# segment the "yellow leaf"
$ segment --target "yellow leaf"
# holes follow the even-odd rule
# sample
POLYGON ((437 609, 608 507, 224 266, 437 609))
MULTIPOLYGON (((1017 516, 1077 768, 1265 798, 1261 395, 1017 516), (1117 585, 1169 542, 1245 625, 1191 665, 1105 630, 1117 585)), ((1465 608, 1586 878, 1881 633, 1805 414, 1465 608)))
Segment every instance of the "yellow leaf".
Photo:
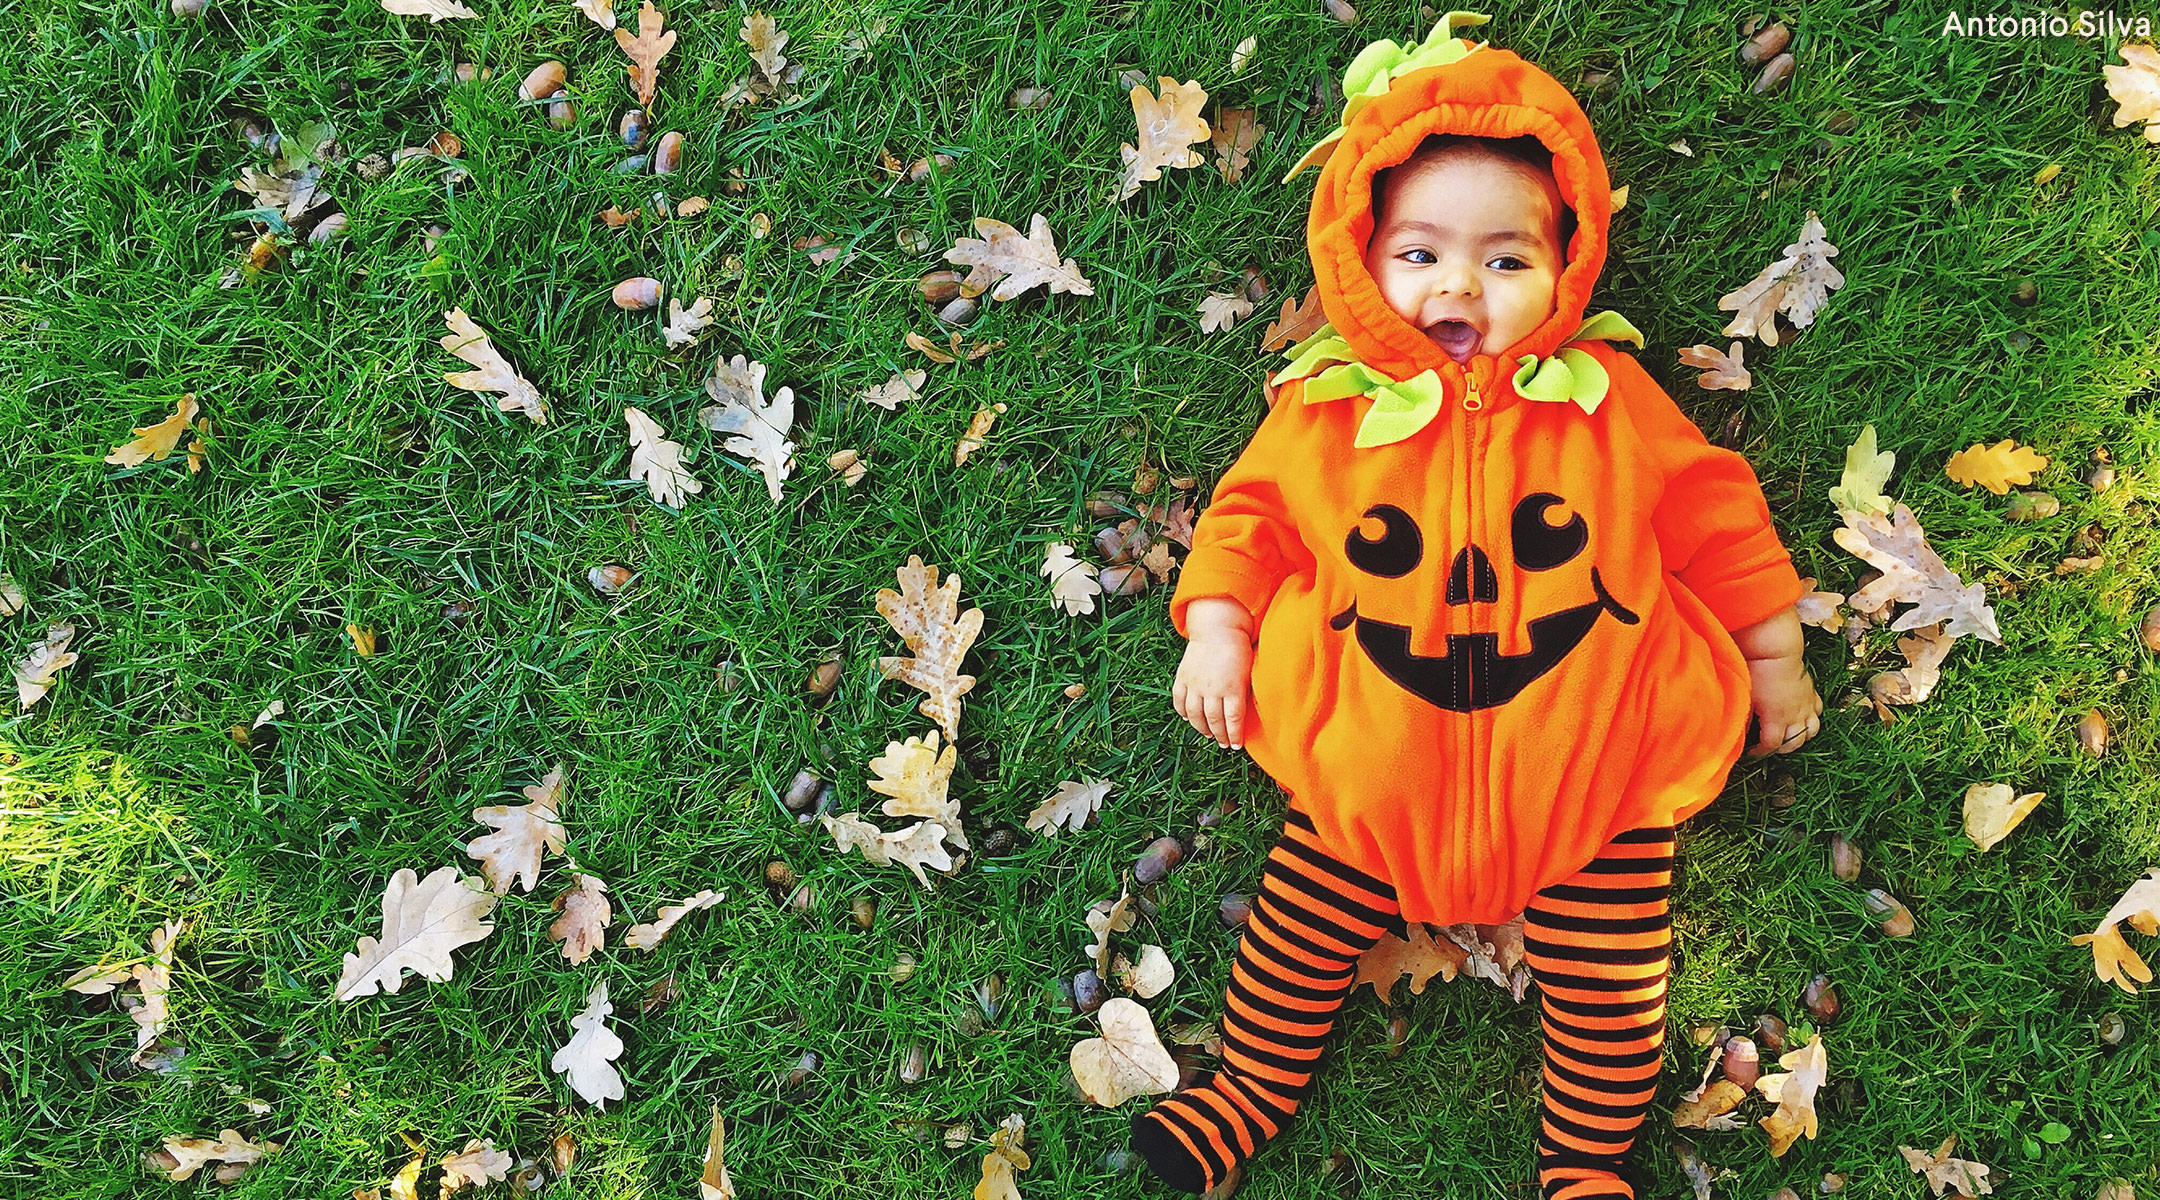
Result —
POLYGON ((1964 795, 1963 810, 1964 828, 1969 838, 1983 851, 1990 849, 2005 837, 2044 799, 2045 793, 2036 792, 2017 795, 2009 785, 1997 783, 1976 783, 1969 786, 1964 795))
POLYGON ((376 654, 377 637, 372 628, 348 623, 346 631, 354 646, 356 653, 363 658, 376 654))
POLYGON ((2096 976, 2103 982, 2112 982, 2127 993, 2136 994, 2139 989, 2130 981, 2151 982, 2154 973, 2120 933, 2119 922, 2126 921, 2148 936, 2160 934, 2160 867, 2154 867, 2145 877, 2135 881, 2104 917, 2093 933, 2076 935, 2071 938, 2072 944, 2093 946, 2096 976))
POLYGON ((2102 69, 2109 95, 2120 105, 2112 121, 2116 127, 2126 126, 2141 120, 2147 122, 2143 137, 2148 141, 2160 145, 2160 51, 2151 45, 2124 42, 2117 49, 2128 66, 2103 65, 2102 69))
POLYGON ((960 664, 980 631, 985 616, 980 608, 959 611, 960 576, 948 575, 942 587, 937 586, 937 567, 924 565, 919 556, 911 555, 909 562, 896 571, 901 590, 880 589, 875 598, 876 610, 903 639, 914 657, 886 656, 878 659, 884 679, 898 679, 928 693, 918 710, 941 726, 948 742, 956 738, 961 712, 961 698, 974 686, 975 677, 959 673, 960 664))
POLYGON ((2012 485, 2030 485, 2035 474, 2047 465, 2048 459, 2027 447, 2018 446, 2012 439, 2005 439, 1992 446, 1976 443, 1952 456, 1945 464, 1945 475, 1964 486, 1983 486, 1996 495, 2005 494, 2012 485))
POLYGON ((1877 435, 1871 423, 1864 426, 1854 444, 1848 448, 1840 483, 1831 489, 1828 497, 1840 511, 1848 509, 1883 516, 1891 515, 1895 503, 1881 491, 1894 470, 1895 456, 1892 452, 1877 452, 1877 435))
POLYGON ((717 1104, 712 1106, 707 1148, 700 1180, 700 1200, 735 1200, 737 1192, 724 1163, 724 1123, 717 1104))
POLYGON ((981 1164, 982 1177, 973 1192, 973 1200, 1022 1200, 1013 1173, 1028 1169, 1031 1164, 1030 1157, 1023 1148, 1025 1124, 1021 1114, 1015 1113, 1006 1118, 991 1136, 991 1149, 981 1164))
POLYGON ((673 31, 661 32, 665 22, 664 15, 653 5, 652 0, 643 0, 638 16, 638 34, 633 37, 627 29, 617 28, 613 32, 619 46, 633 61, 625 69, 643 107, 650 108, 656 89, 660 61, 675 45, 678 35, 673 31))
POLYGON ((1270 322, 1265 331, 1259 348, 1263 353, 1283 348, 1299 342, 1319 329, 1326 321, 1316 284, 1307 291, 1303 299, 1295 302, 1286 295, 1277 319, 1270 322))
POLYGON ((954 458, 955 467, 962 466, 969 455, 982 446, 996 416, 1008 410, 1005 402, 997 402, 992 405, 979 409, 974 415, 967 430, 955 445, 954 458))
POLYGON ((1130 94, 1138 129, 1138 147, 1128 142, 1119 148, 1124 165, 1115 199, 1120 202, 1135 194, 1144 183, 1159 178, 1165 167, 1190 168, 1205 161, 1190 145, 1211 139, 1209 125, 1199 115, 1208 95, 1195 80, 1180 84, 1170 77, 1158 77, 1159 96, 1151 95, 1143 84, 1135 84, 1130 94))
POLYGON ((187 434, 198 411, 198 405, 194 393, 188 393, 177 399, 175 414, 151 426, 133 429, 135 440, 113 448, 103 461, 113 465, 129 467, 153 460, 162 461, 174 451, 181 437, 187 434))
POLYGON ((1407 942, 1384 931, 1379 940, 1359 958, 1353 988, 1368 984, 1383 1001, 1388 1000, 1397 981, 1404 974, 1411 975, 1411 992, 1419 994, 1436 973, 1445 981, 1453 981, 1461 967, 1469 961, 1469 955, 1451 940, 1435 940, 1423 923, 1409 923, 1407 942))
POLYGON ((1104 1107, 1116 1107, 1134 1096, 1168 1093, 1176 1088, 1180 1072, 1177 1063, 1159 1041, 1148 1011, 1136 1002, 1120 996, 1108 1000, 1098 1012, 1103 1036, 1082 1041, 1072 1049, 1069 1060, 1077 1085, 1090 1101, 1104 1107))

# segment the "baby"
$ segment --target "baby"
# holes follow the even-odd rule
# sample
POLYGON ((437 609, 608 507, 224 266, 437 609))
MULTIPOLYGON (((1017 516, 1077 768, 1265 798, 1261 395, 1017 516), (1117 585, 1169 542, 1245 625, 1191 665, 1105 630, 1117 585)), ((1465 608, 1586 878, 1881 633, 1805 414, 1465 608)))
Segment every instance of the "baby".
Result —
POLYGON ((1674 825, 1712 801, 1742 751, 1751 710, 1760 730, 1753 753, 1791 752, 1817 732, 1821 703, 1802 664, 1797 578, 1748 463, 1708 442, 1632 357, 1609 343, 1643 339, 1618 313, 1583 314, 1605 256, 1610 187, 1589 121, 1563 86, 1514 54, 1449 35, 1483 16, 1449 12, 1422 47, 1375 43, 1350 65, 1344 126, 1301 161, 1323 163, 1306 235, 1328 324, 1290 350, 1267 386, 1273 407, 1200 518, 1171 613, 1188 646, 1171 693, 1177 711, 1218 744, 1248 751, 1289 793, 1289 813, 1234 959, 1217 1075, 1135 1118, 1134 1147, 1171 1186, 1196 1193, 1229 1179, 1311 1091, 1319 1053, 1366 949, 1407 922, 1504 924, 1519 915, 1545 1030, 1539 1166, 1545 1200, 1639 1195, 1628 1152, 1653 1091, 1663 1043, 1674 825))

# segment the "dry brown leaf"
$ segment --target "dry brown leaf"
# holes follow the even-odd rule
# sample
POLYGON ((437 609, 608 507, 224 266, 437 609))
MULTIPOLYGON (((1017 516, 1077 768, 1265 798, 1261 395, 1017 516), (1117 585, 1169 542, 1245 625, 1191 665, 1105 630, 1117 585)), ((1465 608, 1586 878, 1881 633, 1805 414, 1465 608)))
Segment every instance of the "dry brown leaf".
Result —
POLYGON ((0 618, 10 616, 23 610, 27 602, 26 594, 17 581, 8 572, 0 571, 0 618))
POLYGON ((233 185, 236 190, 251 197, 261 207, 278 209, 283 220, 290 224, 301 224, 312 210, 331 201, 332 197, 321 188, 321 166, 314 164, 278 173, 268 173, 245 167, 233 185))
POLYGON ((943 825, 946 839, 962 849, 970 849, 961 825, 958 801, 949 796, 949 782, 956 764, 956 747, 948 744, 939 752, 939 732, 933 730, 924 735, 909 738, 904 742, 888 742, 882 755, 868 762, 876 777, 865 782, 867 789, 889 797, 882 806, 883 815, 894 817, 926 817, 943 825))
POLYGON ((583 1099, 604 1110, 606 1099, 621 1100, 625 1094, 623 1080, 611 1063, 626 1048, 621 1039, 606 1027, 605 1020, 614 1011, 608 999, 608 984, 603 978, 589 993, 586 1008, 571 1018, 572 1038, 552 1056, 550 1067, 553 1073, 566 1073, 571 1089, 583 1099))
POLYGON ((440 1163, 443 1171, 439 1195, 447 1196, 467 1186, 482 1187, 492 1181, 506 1180, 514 1161, 509 1154, 496 1148, 492 1139, 471 1139, 460 1152, 444 1156, 440 1163))
POLYGON ((643 0, 638 15, 638 33, 633 37, 627 29, 618 28, 613 31, 618 45, 633 62, 625 68, 641 106, 649 111, 656 90, 660 60, 675 46, 677 36, 674 31, 662 32, 666 17, 648 0, 643 0))
POLYGON ((1944 632, 1952 637, 1970 634, 2000 645, 2001 639, 1993 610, 1985 602, 1985 587, 1977 583, 1966 586, 1925 541, 1925 531, 1905 504, 1897 503, 1890 519, 1848 508, 1840 512, 1846 527, 1832 531, 1837 544, 1883 573, 1881 577, 1853 593, 1848 602, 1856 611, 1875 612, 1894 602, 1910 602, 1918 605, 1894 621, 1891 628, 1900 632, 1947 620, 1944 632))
POLYGON ((1384 931, 1378 941, 1359 958, 1353 988, 1369 984, 1383 1003, 1390 1001, 1393 987, 1402 975, 1410 974, 1412 994, 1420 994, 1429 980, 1437 973, 1445 981, 1453 981, 1470 956, 1450 940, 1435 940, 1423 923, 1408 923, 1408 941, 1384 931))
POLYGON ((173 452, 181 438, 191 432, 191 425, 199 409, 194 393, 186 393, 176 401, 176 413, 153 426, 134 428, 135 439, 113 448, 103 461, 109 464, 125 467, 133 467, 147 461, 162 461, 173 452))
POLYGON ((730 1177, 724 1161, 724 1123, 718 1105, 713 1104, 711 1111, 707 1145, 700 1182, 700 1200, 735 1200, 738 1192, 730 1177))
POLYGON ((617 28, 617 20, 613 7, 612 0, 573 0, 574 5, 593 22, 604 30, 613 30, 617 28))
POLYGON ((536 424, 546 424, 549 409, 535 386, 521 376, 492 344, 486 332, 470 319, 462 308, 454 308, 445 314, 445 323, 451 332, 438 339, 442 348, 477 368, 471 371, 445 373, 444 379, 454 387, 468 391, 501 393, 497 403, 500 411, 524 413, 536 424))
POLYGON ((1784 248, 1783 257, 1765 268, 1753 280, 1719 299, 1718 308, 1736 311, 1733 320, 1721 331, 1725 336, 1745 338, 1753 335, 1772 347, 1779 343, 1774 314, 1784 311, 1796 328, 1808 328, 1831 290, 1844 286, 1845 278, 1829 260, 1839 251, 1825 239, 1825 229, 1812 209, 1807 215, 1797 241, 1784 248))
POLYGON ((720 358, 705 383, 705 390, 717 404, 699 410, 699 422, 707 429, 731 435, 722 446, 727 452, 752 460, 763 476, 775 506, 781 502, 781 483, 793 471, 795 444, 786 437, 794 416, 795 398, 791 388, 782 387, 768 400, 762 393, 768 367, 738 354, 731 359, 720 358))
POLYGON ((413 970, 429 981, 445 982, 454 974, 453 949, 485 938, 496 928, 485 919, 498 901, 495 895, 462 879, 456 867, 444 866, 422 880, 412 869, 400 869, 391 877, 381 902, 381 939, 362 935, 354 951, 346 954, 332 997, 341 1002, 382 992, 394 994, 400 990, 404 970, 413 970))
POLYGON ((667 320, 663 327, 664 342, 671 348, 686 346, 695 342, 698 331, 715 323, 711 315, 714 301, 708 297, 700 297, 686 310, 675 297, 670 296, 667 302, 667 320))
POLYGON ((383 10, 394 15, 424 16, 429 18, 431 24, 450 19, 474 19, 480 15, 457 0, 380 0, 383 10))
POLYGON ((571 885, 555 898, 551 906, 559 915, 547 930, 550 940, 560 943, 562 956, 573 965, 581 964, 604 946, 605 930, 612 919, 612 907, 606 896, 607 885, 597 877, 574 871, 571 885))
POLYGON ((2046 796, 2043 792, 2017 794, 2010 785, 1998 783, 1974 783, 1965 790, 1963 801, 1963 819, 1965 832, 1980 850, 1986 851, 2001 841, 2029 815, 2046 796))
POLYGON ((2073 945, 2092 945, 2097 979, 2112 983, 2134 995, 2139 990, 2131 981, 2152 982, 2153 971, 2127 942, 2118 925, 2125 920, 2147 936, 2160 935, 2160 867, 2155 867, 2129 887, 2092 933, 2072 936, 2073 945))
POLYGON ((377 635, 372 626, 364 627, 355 623, 349 623, 345 628, 345 632, 352 643, 356 654, 360 657, 371 657, 376 653, 378 645, 377 635))
POLYGON ((1986 1178, 1992 1168, 1977 1162, 1950 1157, 1957 1141, 1954 1134, 1945 1138, 1932 1155, 1912 1147, 1900 1145, 1899 1151, 1912 1171, 1923 1176, 1928 1184, 1931 1196, 1942 1197, 1947 1186, 1955 1197, 1973 1197, 1992 1194, 1993 1188, 1986 1178))
POLYGON ((2127 126, 2141 120, 2145 121, 2144 139, 2160 145, 2160 52, 2153 45, 2126 42, 2119 43, 2118 52, 2127 66, 2102 65, 2107 93, 2119 106, 2113 118, 2114 127, 2127 126))
POLYGON ((954 354, 949 354, 925 337, 911 330, 905 336, 904 341, 911 348, 923 353, 934 362, 942 364, 954 364, 960 361, 957 355, 957 341, 954 354))
MULTIPOLYGON (((927 373, 919 369, 906 369, 896 373, 884 383, 865 390, 861 395, 864 402, 895 412, 901 403, 920 398, 927 380, 927 373)), ((909 333, 909 338, 920 338, 917 334, 909 333)), ((947 357, 946 362, 955 361, 947 357)), ((935 353, 933 344, 930 352, 935 353)))
POLYGON ((656 947, 683 918, 696 911, 716 905, 725 898, 724 893, 708 889, 703 889, 694 895, 676 904, 661 906, 653 922, 633 925, 626 933, 622 943, 629 949, 650 950, 656 947))
POLYGON ((625 414, 631 448, 627 477, 645 482, 653 502, 679 510, 689 497, 705 490, 703 483, 692 476, 682 461, 684 445, 664 438, 664 429, 636 407, 626 407, 625 414))
POLYGON ((1259 137, 1266 130, 1256 120, 1256 110, 1235 108, 1225 109, 1219 108, 1211 136, 1217 167, 1225 182, 1231 185, 1239 183, 1259 137))
POLYGON ((1753 379, 1744 364, 1744 343, 1734 339, 1726 352, 1720 352, 1713 346, 1701 344, 1679 350, 1679 359, 1683 364, 1701 369, 1696 382, 1701 389, 1749 390, 1753 379))
POLYGON ((961 712, 961 699, 974 685, 975 677, 959 673, 960 664, 981 630, 983 610, 972 607, 962 614, 958 607, 960 581, 957 574, 948 575, 942 587, 936 587, 936 566, 924 566, 919 556, 911 555, 908 563, 896 571, 901 590, 880 589, 876 596, 876 610, 901 637, 914 656, 885 656, 878 659, 884 680, 898 679, 927 693, 918 710, 941 726, 948 740, 956 739, 961 712))
POLYGON ((844 485, 850 487, 855 486, 867 475, 870 465, 854 448, 848 448, 836 452, 827 459, 828 465, 832 470, 841 472, 844 485))
POLYGON ((955 444, 954 463, 955 468, 963 465, 967 457, 984 444, 984 440, 997 416, 1007 411, 1007 405, 1001 401, 977 410, 971 420, 967 430, 955 444))
POLYGON ((710 201, 705 196, 692 196, 684 199, 676 204, 676 216, 685 218, 698 215, 710 209, 710 201))
POLYGON ((1117 968, 1114 973, 1120 986, 1144 999, 1150 999, 1159 994, 1175 981, 1175 969, 1163 948, 1153 944, 1143 944, 1138 962, 1132 964, 1119 955, 1117 968))
POLYGON ((142 960, 138 958, 114 964, 96 964, 79 970, 62 981, 64 990, 86 995, 104 995, 133 979, 131 967, 142 960))
POLYGON ((1097 901, 1084 916, 1084 922, 1096 939, 1086 950, 1099 975, 1108 976, 1110 961, 1110 935, 1115 932, 1124 932, 1133 929, 1137 918, 1133 910, 1133 897, 1127 888, 1116 901, 1097 901))
POLYGON ((756 69, 770 88, 778 88, 784 81, 789 61, 781 52, 791 36, 779 28, 775 20, 761 11, 754 11, 745 18, 737 36, 746 44, 756 69))
POLYGON ((202 1167, 213 1161, 231 1164, 252 1164, 282 1149, 276 1142, 252 1143, 236 1130, 226 1129, 215 1139, 196 1137, 166 1137, 163 1142, 165 1150, 177 1163, 166 1172, 172 1181, 188 1180, 202 1167))
POLYGON ((1069 1063, 1080 1090, 1091 1102, 1110 1109, 1135 1096, 1168 1093, 1176 1088, 1180 1072, 1176 1062, 1159 1041, 1149 1012, 1136 1002, 1120 996, 1108 1000, 1097 1013, 1103 1035, 1080 1042, 1071 1051, 1069 1063))
POLYGON ((1259 349, 1264 353, 1284 348, 1303 340, 1319 329, 1327 321, 1317 286, 1310 287, 1302 299, 1294 303, 1287 295, 1283 300, 1279 316, 1266 327, 1259 349))
POLYGON ((420 1151, 391 1179, 389 1190, 391 1200, 418 1200, 418 1178, 426 1163, 425 1151, 420 1151))
POLYGON ((25 711, 48 694, 60 671, 78 661, 79 656, 67 649, 77 630, 71 623, 59 622, 49 626, 45 638, 33 646, 29 654, 14 665, 14 678, 18 691, 19 704, 25 711))
POLYGON ((828 815, 821 818, 840 851, 859 850, 868 861, 880 866, 897 864, 906 866, 926 889, 932 886, 925 872, 925 866, 948 872, 953 866, 953 861, 942 844, 948 837, 942 823, 926 820, 888 834, 862 818, 857 811, 836 818, 828 815))
POLYGON ((1157 582, 1168 582, 1170 575, 1178 564, 1170 554, 1168 541, 1155 541, 1140 558, 1139 563, 1147 569, 1157 582))
POLYGON ((973 1200, 1022 1200, 1013 1173, 1030 1168, 1031 1158, 1023 1148, 1025 1124, 1021 1114, 1015 1113, 1008 1116, 991 1135, 991 1150, 985 1156, 981 1165, 982 1178, 973 1191, 973 1200))
POLYGON ((1047 837, 1054 837, 1060 827, 1072 832, 1080 832, 1092 813, 1100 809, 1108 794, 1116 785, 1110 781, 1092 780, 1084 783, 1063 779, 1052 795, 1040 803, 1029 815, 1024 825, 1027 829, 1047 837))
POLYGON ((1818 1131, 1818 1119, 1814 1104, 1817 1092, 1827 1081, 1827 1056, 1819 1033, 1811 1035, 1807 1044, 1783 1055, 1778 1063, 1787 1073, 1763 1074, 1756 1082, 1756 1088, 1764 1098, 1778 1106, 1774 1112, 1758 1121, 1770 1136, 1772 1157, 1781 1157, 1801 1135, 1814 1139, 1818 1131))
POLYGON ((1072 258, 1061 259, 1045 216, 1035 213, 1026 236, 1009 224, 987 217, 977 217, 973 225, 980 238, 961 238, 943 255, 949 263, 971 267, 960 283, 961 295, 974 298, 988 289, 993 300, 1008 301, 1037 286, 1047 285, 1051 293, 1093 296, 1093 287, 1072 258))
POLYGON ((473 840, 464 848, 467 855, 479 861, 492 893, 504 894, 518 881, 528 894, 535 887, 544 854, 562 854, 566 845, 566 833, 559 820, 563 795, 563 769, 557 766, 537 784, 522 789, 529 802, 520 806, 492 805, 474 809, 471 819, 498 831, 473 840))
POLYGON ((1135 194, 1144 183, 1160 178, 1165 167, 1188 168, 1200 165, 1204 160, 1191 144, 1209 140, 1210 128, 1199 115, 1208 95, 1195 80, 1180 84, 1170 77, 1158 77, 1159 96, 1150 94, 1144 84, 1134 84, 1130 93, 1138 131, 1138 147, 1126 142, 1119 148, 1124 165, 1115 199, 1119 203, 1135 194))
POLYGON ((1806 577, 1800 583, 1809 590, 1795 602, 1795 611, 1803 625, 1813 625, 1834 633, 1842 628, 1845 618, 1839 609, 1846 599, 1845 594, 1818 590, 1815 577, 1806 577))
POLYGON ((1163 522, 1160 536, 1169 541, 1173 541, 1190 551, 1197 509, 1186 497, 1178 497, 1171 502, 1164 511, 1163 522))
POLYGON ((1747 1090, 1727 1079, 1720 1078, 1708 1085, 1700 1097, 1682 1103, 1672 1114, 1672 1123, 1677 1128, 1693 1128, 1730 1130, 1740 1128, 1739 1122, 1728 1115, 1747 1096, 1747 1090))
POLYGON ((1951 456, 1945 463, 1945 475, 1965 487, 1982 486, 1995 495, 2005 495, 2012 485, 2024 486, 2033 482, 2034 475, 2047 465, 2048 459, 2027 447, 2020 446, 2010 439, 2005 439, 1992 446, 1977 443, 1951 456))
POLYGON ((1897 646, 1909 665, 1898 670, 1879 673, 1869 680, 1868 690, 1871 697, 1881 704, 1906 705, 1921 703, 1927 699, 1940 679, 1940 666, 1954 645, 1955 638, 1945 635, 1941 622, 1917 630, 1910 636, 1899 639, 1897 646))
POLYGON ((1230 330, 1236 321, 1250 314, 1254 308, 1252 302, 1246 298, 1240 289, 1226 292, 1208 293, 1199 303, 1198 310, 1201 332, 1207 333, 1230 330))
POLYGON ((1103 591, 1096 580, 1097 570, 1093 565, 1074 558, 1071 545, 1061 542, 1052 542, 1045 547, 1045 560, 1039 568, 1040 573, 1050 578, 1053 604, 1069 616, 1093 613, 1095 609, 1095 597, 1103 591))
POLYGON ((138 1027, 136 1037, 137 1047, 129 1061, 141 1066, 156 1047, 159 1038, 170 1025, 169 995, 171 970, 174 959, 172 944, 186 928, 184 921, 173 920, 153 929, 149 935, 149 953, 145 960, 132 966, 130 976, 137 990, 136 997, 123 997, 123 1004, 138 1027))
POLYGON ((2080 572, 2098 571, 2105 563, 2104 556, 2066 557, 2054 567, 2052 573, 2058 577, 2080 572))

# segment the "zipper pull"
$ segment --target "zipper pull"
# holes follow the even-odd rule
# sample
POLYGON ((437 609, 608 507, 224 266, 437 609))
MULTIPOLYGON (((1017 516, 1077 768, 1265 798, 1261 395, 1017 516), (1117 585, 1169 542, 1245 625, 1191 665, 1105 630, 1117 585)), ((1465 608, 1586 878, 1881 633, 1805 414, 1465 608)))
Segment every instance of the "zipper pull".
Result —
POLYGON ((1466 376, 1467 390, 1463 402, 1463 406, 1466 411, 1479 411, 1483 406, 1482 401, 1478 393, 1474 377, 1466 376))

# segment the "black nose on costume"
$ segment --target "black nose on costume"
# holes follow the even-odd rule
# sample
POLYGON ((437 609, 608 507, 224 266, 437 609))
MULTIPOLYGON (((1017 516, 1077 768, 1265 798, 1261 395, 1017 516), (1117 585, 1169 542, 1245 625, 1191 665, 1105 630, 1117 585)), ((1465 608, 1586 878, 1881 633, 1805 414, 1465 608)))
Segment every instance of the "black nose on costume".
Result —
POLYGON ((1486 554, 1479 548, 1473 545, 1458 552, 1452 561, 1446 585, 1445 600, 1449 605, 1461 605, 1476 601, 1489 603, 1498 601, 1497 576, 1486 554))

